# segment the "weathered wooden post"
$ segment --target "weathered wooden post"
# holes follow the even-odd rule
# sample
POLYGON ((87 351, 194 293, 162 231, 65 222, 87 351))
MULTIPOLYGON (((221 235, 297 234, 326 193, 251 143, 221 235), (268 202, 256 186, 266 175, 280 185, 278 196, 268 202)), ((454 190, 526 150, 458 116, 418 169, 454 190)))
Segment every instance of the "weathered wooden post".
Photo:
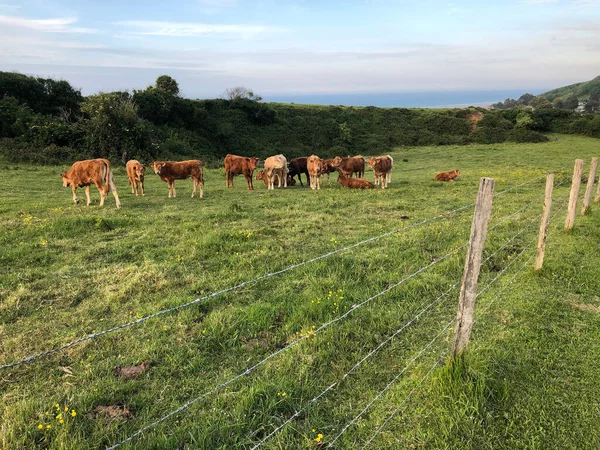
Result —
POLYGON ((462 352, 468 343, 473 321, 473 316, 478 284, 478 278, 480 270, 483 250, 487 232, 488 222, 491 214, 494 186, 494 180, 490 178, 481 178, 479 188, 472 224, 469 247, 467 253, 461 287, 456 321, 455 336, 452 352, 455 359, 462 352))
POLYGON ((550 213, 552 201, 552 196, 554 180, 554 173, 548 173, 546 181, 545 194, 543 212, 540 227, 537 251, 537 257, 535 266, 535 270, 541 269, 543 264, 545 249, 548 231, 550 213))
POLYGON ((594 203, 596 203, 600 202, 600 175, 598 181, 597 185, 597 189, 596 194, 594 199, 594 203))
POLYGON ((579 190, 580 186, 583 167, 583 160, 577 159, 575 162, 574 170, 572 180, 572 185, 570 193, 567 216, 565 222, 565 229, 569 230, 573 228, 575 220, 577 203, 578 202, 579 190))
POLYGON ((581 215, 585 215, 588 210, 589 210, 592 198, 594 183, 595 181, 596 171, 598 164, 598 157, 592 158, 590 170, 586 189, 582 208, 581 215))

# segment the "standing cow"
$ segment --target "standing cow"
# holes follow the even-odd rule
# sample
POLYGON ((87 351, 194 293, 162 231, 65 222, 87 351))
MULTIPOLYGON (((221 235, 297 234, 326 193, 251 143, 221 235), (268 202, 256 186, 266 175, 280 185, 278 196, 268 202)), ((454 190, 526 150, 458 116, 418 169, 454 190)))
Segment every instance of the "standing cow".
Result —
POLYGON ((103 206, 105 197, 108 195, 109 188, 111 190, 116 202, 116 207, 120 208, 121 205, 115 185, 110 163, 107 159, 95 159, 75 162, 68 171, 61 173, 64 187, 72 186, 73 201, 77 204, 76 189, 79 187, 85 187, 88 207, 91 203, 90 194, 90 185, 93 184, 98 188, 100 195, 100 206, 103 206))
POLYGON ((280 188, 283 180, 284 187, 287 187, 287 175, 288 173, 287 160, 284 155, 280 154, 273 156, 269 157, 265 160, 263 173, 266 178, 268 182, 268 189, 273 190, 274 186, 275 177, 279 178, 278 179, 278 187, 280 188))
POLYGON ((315 189, 320 190, 320 182, 322 174, 321 172, 322 168, 322 160, 314 154, 307 158, 307 169, 309 173, 310 179, 310 185, 311 189, 315 189))
POLYGON ((387 156, 373 157, 368 159, 369 167, 374 170, 375 178, 375 185, 381 184, 382 189, 386 188, 388 184, 391 179, 391 173, 393 165, 393 159, 389 155, 385 155, 387 156))
POLYGON ((300 182, 301 186, 303 186, 301 174, 306 174, 307 185, 309 182, 309 175, 307 167, 307 157, 299 157, 291 160, 288 166, 289 176, 293 177, 297 175, 300 182))
POLYGON ((160 179, 168 184, 169 193, 168 197, 176 198, 176 192, 174 184, 175 180, 186 179, 192 177, 193 189, 191 197, 193 198, 199 185, 200 190, 199 194, 199 198, 203 198, 203 188, 204 184, 203 173, 203 169, 204 163, 200 160, 188 160, 179 162, 163 161, 156 161, 150 164, 160 179))
POLYGON ((337 171, 337 169, 332 166, 333 159, 323 159, 322 162, 322 174, 327 174, 327 179, 329 185, 330 183, 330 174, 337 171))
POLYGON ((361 178, 364 174, 365 159, 360 155, 355 156, 347 158, 343 158, 336 156, 331 162, 331 166, 339 172, 344 174, 347 177, 352 177, 353 174, 356 173, 357 178, 361 178))
POLYGON ((129 160, 126 165, 126 169, 128 178, 128 182, 132 188, 132 194, 138 195, 138 184, 141 185, 141 191, 143 197, 145 195, 144 182, 144 178, 145 166, 140 163, 136 160, 129 160))
POLYGON ((229 154, 225 157, 224 163, 226 175, 226 188, 233 188, 233 177, 239 174, 243 174, 246 179, 248 187, 248 190, 253 190, 252 178, 254 170, 255 170, 260 159, 255 157, 246 157, 229 154))

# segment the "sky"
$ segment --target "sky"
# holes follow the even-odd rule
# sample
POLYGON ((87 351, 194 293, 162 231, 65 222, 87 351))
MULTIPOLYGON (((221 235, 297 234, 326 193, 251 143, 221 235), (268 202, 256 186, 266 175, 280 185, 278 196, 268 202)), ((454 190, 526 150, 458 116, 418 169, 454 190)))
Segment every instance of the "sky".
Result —
POLYGON ((476 1, 410 0, 190 0, 186 1, 122 0, 0 0, 0 70, 68 80, 85 95, 104 91, 142 89, 153 84, 157 76, 168 73, 179 82, 182 95, 192 98, 214 98, 222 95, 227 88, 244 86, 263 96, 282 94, 324 94, 480 90, 535 89, 539 91, 594 78, 600 74, 600 0, 522 0, 476 1))

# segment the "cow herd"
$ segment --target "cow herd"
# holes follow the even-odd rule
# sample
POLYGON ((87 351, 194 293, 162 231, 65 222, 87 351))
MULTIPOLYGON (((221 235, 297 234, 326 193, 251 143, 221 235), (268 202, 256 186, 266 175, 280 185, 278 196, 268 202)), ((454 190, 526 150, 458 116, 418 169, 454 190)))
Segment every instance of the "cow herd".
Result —
MULTIPOLYGON (((384 190, 391 181, 391 174, 394 163, 393 158, 389 155, 367 158, 360 155, 344 158, 337 156, 332 159, 322 159, 314 154, 308 157, 295 158, 288 162, 284 155, 278 154, 264 160, 264 169, 258 172, 255 179, 263 181, 268 190, 273 190, 276 182, 279 188, 294 185, 296 176, 303 187, 302 175, 306 175, 306 181, 312 189, 320 189, 322 175, 327 174, 329 183, 331 173, 335 171, 339 172, 338 181, 344 188, 359 189, 371 189, 378 185, 384 190), (373 171, 375 176, 375 185, 363 177, 366 162, 373 171)), ((69 170, 61 174, 63 186, 72 188, 73 200, 77 205, 76 188, 85 187, 88 206, 91 202, 89 190, 93 183, 100 191, 100 207, 103 203, 110 189, 115 199, 117 208, 120 208, 120 202, 115 185, 110 163, 107 159, 94 159, 75 162, 69 170)), ((176 197, 175 180, 192 178, 193 186, 192 198, 199 191, 199 198, 203 197, 204 180, 203 175, 204 163, 199 159, 178 162, 164 161, 155 161, 148 165, 168 186, 168 197, 176 197)), ((253 174, 260 162, 259 158, 227 154, 224 161, 227 188, 233 188, 233 179, 235 175, 243 175, 246 179, 248 190, 253 190, 253 174)), ((141 188, 141 194, 145 196, 144 181, 145 166, 136 160, 129 160, 126 165, 127 177, 133 193, 137 196, 141 188)), ((440 172, 435 176, 435 181, 454 181, 460 174, 459 169, 449 172, 440 172)))

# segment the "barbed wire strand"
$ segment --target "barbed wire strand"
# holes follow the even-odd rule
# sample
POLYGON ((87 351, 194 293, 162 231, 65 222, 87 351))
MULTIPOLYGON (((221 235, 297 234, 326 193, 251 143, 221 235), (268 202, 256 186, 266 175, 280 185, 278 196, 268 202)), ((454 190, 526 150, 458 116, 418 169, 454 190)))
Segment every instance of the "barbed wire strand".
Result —
POLYGON ((231 384, 237 380, 249 374, 277 355, 295 346, 308 338, 312 335, 315 335, 337 322, 345 318, 351 313, 369 302, 399 286, 422 272, 446 259, 468 245, 468 241, 448 253, 442 257, 421 268, 394 284, 356 305, 354 305, 346 312, 340 316, 327 322, 308 334, 300 337, 286 346, 271 354, 265 358, 234 377, 194 399, 189 401, 180 407, 170 412, 166 415, 154 422, 144 427, 124 440, 108 448, 107 450, 113 450, 132 440, 144 432, 152 428, 191 406, 211 394, 231 384))
POLYGON ((451 319, 439 333, 414 357, 409 362, 386 386, 383 390, 379 392, 356 417, 349 422, 333 440, 329 443, 328 447, 333 447, 334 443, 344 434, 346 430, 358 420, 372 405, 376 401, 386 392, 430 346, 444 333, 448 330, 448 329, 456 320, 456 318, 451 319))
MULTIPOLYGON (((454 209, 422 221, 399 228, 386 233, 363 240, 356 243, 321 255, 316 257, 261 276, 215 292, 186 303, 154 313, 120 325, 98 332, 92 333, 58 347, 35 354, 8 364, 0 365, 0 370, 8 369, 22 365, 31 363, 39 359, 67 349, 79 344, 132 326, 137 325, 154 318, 180 310, 194 305, 198 303, 261 281, 265 279, 270 278, 331 256, 340 253, 347 251, 364 244, 375 241, 400 232, 405 231, 466 209, 473 207, 476 203, 471 203, 454 209)), ((539 179, 534 179, 510 188, 493 195, 496 197, 528 184, 533 183, 539 179)))
POLYGON ((428 305, 424 308, 415 316, 381 343, 358 362, 348 371, 343 376, 339 381, 337 381, 328 387, 318 395, 309 401, 304 407, 297 411, 283 423, 279 426, 252 448, 252 450, 256 450, 269 439, 297 417, 336 385, 341 383, 357 369, 361 365, 374 354, 385 345, 400 333, 421 317, 423 313, 424 313, 436 304, 450 292, 460 284, 457 282, 428 305))

